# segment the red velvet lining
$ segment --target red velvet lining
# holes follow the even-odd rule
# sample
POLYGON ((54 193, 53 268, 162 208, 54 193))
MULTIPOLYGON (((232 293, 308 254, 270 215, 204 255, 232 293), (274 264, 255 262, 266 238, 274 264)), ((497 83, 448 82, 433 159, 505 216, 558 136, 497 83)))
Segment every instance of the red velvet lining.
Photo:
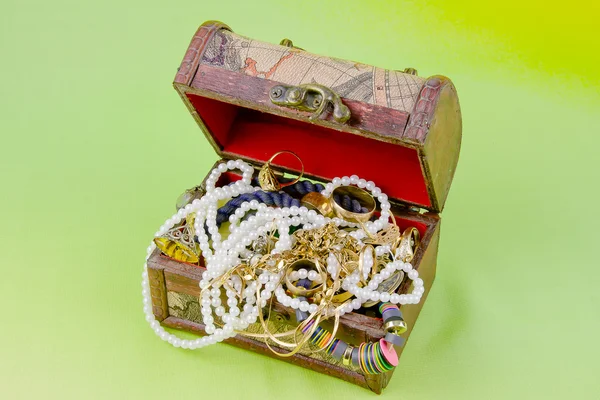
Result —
MULTIPOLYGON (((330 129, 270 114, 264 113, 192 94, 187 94, 189 99, 222 150, 227 153, 240 155, 264 162, 277 152, 283 150, 292 150, 302 159, 306 171, 313 175, 327 179, 348 175, 355 174, 365 179, 374 181, 390 197, 425 207, 431 206, 417 151, 409 148, 330 129)), ((273 163, 293 170, 299 170, 298 161, 290 156, 280 156, 273 163)))

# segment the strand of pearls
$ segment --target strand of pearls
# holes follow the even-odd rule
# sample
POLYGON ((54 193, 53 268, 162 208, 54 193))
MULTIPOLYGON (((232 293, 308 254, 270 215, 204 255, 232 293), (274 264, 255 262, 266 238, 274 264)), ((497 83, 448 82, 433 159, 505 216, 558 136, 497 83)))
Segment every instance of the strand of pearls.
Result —
MULTIPOLYGON (((195 349, 219 342, 234 336, 257 320, 260 307, 264 307, 273 294, 281 304, 303 311, 315 312, 319 306, 287 296, 281 282, 282 273, 263 272, 242 291, 241 279, 234 275, 228 279, 228 287, 210 287, 211 283, 239 264, 249 245, 254 241, 269 234, 275 229, 280 237, 271 253, 277 254, 290 249, 293 245, 289 232, 290 226, 303 225, 304 229, 319 228, 332 221, 338 226, 352 225, 340 218, 327 218, 305 207, 271 208, 256 201, 244 202, 230 218, 230 234, 224 241, 219 233, 216 221, 218 201, 261 189, 250 184, 254 168, 241 160, 230 160, 214 169, 206 180, 206 194, 178 211, 160 227, 155 236, 160 237, 189 215, 195 213, 195 226, 201 250, 206 262, 206 268, 198 285, 203 289, 200 300, 202 316, 207 336, 193 340, 181 339, 165 330, 153 315, 147 268, 145 263, 142 278, 143 307, 146 319, 158 337, 176 347, 195 349), (242 179, 224 187, 216 187, 219 177, 229 170, 242 170, 242 179), (241 218, 250 211, 255 211, 254 215, 240 223, 241 218), (215 326, 215 315, 224 323, 220 329, 215 326), (224 289, 227 299, 226 305, 222 304, 221 294, 224 289), (257 305, 257 294, 260 294, 261 303, 257 305), (238 296, 242 301, 241 309, 238 296), (210 237, 205 232, 205 225, 210 237)), ((341 314, 360 308, 367 300, 389 301, 396 304, 407 304, 418 303, 424 291, 423 282, 410 263, 392 261, 381 271, 374 275, 364 289, 358 286, 361 277, 357 271, 342 280, 342 287, 357 297, 341 307, 341 314), (375 291, 380 283, 401 268, 414 283, 414 291, 408 296, 375 291)), ((390 205, 385 194, 373 183, 353 175, 349 177, 335 178, 321 193, 328 197, 337 186, 353 184, 370 191, 381 203, 381 214, 378 220, 365 223, 364 228, 374 235, 389 224, 390 205)), ((332 254, 327 261, 327 271, 332 277, 336 277, 340 268, 332 254)), ((374 249, 377 257, 390 252, 389 246, 379 246, 374 249)), ((358 241, 368 235, 360 228, 351 233, 358 241)), ((305 270, 299 270, 294 278, 311 278, 311 273, 305 270)), ((146 262, 157 246, 152 241, 147 250, 146 262)), ((372 268, 374 260, 371 254, 364 262, 372 268)), ((333 312, 329 308, 325 313, 333 312)))

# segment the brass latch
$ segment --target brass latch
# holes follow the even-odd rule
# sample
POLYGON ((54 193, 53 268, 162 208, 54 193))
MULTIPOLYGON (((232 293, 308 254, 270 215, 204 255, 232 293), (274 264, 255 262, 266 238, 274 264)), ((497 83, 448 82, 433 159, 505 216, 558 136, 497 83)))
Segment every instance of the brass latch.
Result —
POLYGON ((349 108, 342 103, 340 96, 325 86, 313 83, 296 86, 277 85, 271 88, 269 95, 272 102, 274 104, 304 111, 308 111, 313 113, 309 118, 312 120, 318 118, 325 112, 328 105, 331 104, 333 108, 332 116, 338 122, 343 123, 349 120, 351 116, 349 108))

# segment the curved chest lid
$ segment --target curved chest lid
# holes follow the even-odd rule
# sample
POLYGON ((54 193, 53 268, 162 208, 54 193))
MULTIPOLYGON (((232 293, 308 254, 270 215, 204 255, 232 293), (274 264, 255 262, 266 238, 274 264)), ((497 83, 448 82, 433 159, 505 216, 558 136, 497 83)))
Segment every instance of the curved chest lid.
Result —
MULTIPOLYGON (((176 76, 174 84, 191 113, 219 155, 225 158, 241 158, 254 163, 263 163, 280 150, 291 150, 303 160, 306 176, 322 180, 353 174, 374 182, 395 201, 439 212, 443 207, 457 163, 461 136, 461 115, 455 88, 447 77, 437 76, 426 79, 406 73, 381 69, 358 63, 315 55, 297 48, 260 42, 234 34, 223 24, 211 21, 202 25, 192 40, 176 76), (273 93, 282 88, 301 88, 302 107, 275 101, 273 93), (336 95, 351 114, 347 121, 337 119, 336 95), (315 100, 329 102, 324 112, 315 117, 315 100), (303 90, 315 84, 331 89, 334 94, 303 90)), ((288 172, 298 173, 298 162, 292 157, 278 157, 273 163, 288 172)))

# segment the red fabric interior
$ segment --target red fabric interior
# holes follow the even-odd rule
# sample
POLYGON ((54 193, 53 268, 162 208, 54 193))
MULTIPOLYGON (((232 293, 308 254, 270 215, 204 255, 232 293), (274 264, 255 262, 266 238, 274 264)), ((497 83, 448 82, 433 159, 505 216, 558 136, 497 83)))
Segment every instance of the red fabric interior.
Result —
MULTIPOLYGON (((431 206, 423 174, 416 150, 371 139, 253 110, 187 93, 189 99, 222 150, 227 153, 239 155, 265 162, 275 153, 282 150, 291 150, 302 159, 306 171, 313 175, 327 179, 355 174, 362 178, 373 181, 390 197, 427 208, 431 206)), ((282 155, 274 160, 273 164, 285 167, 291 170, 299 171, 299 163, 294 157, 282 155)))

